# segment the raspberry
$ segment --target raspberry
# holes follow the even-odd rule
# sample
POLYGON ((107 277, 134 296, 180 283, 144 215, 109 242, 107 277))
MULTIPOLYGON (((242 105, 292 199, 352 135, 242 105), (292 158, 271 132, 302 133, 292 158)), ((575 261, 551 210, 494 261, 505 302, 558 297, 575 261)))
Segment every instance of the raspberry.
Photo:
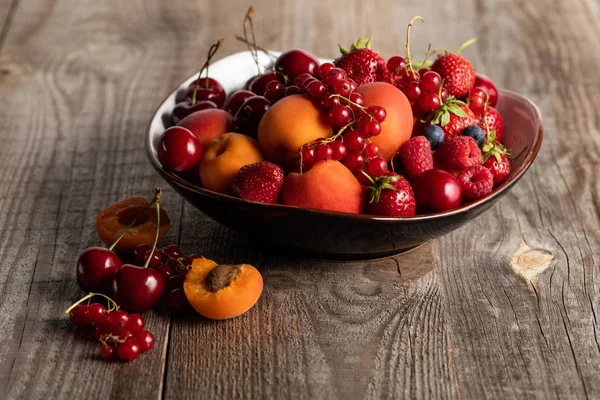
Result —
POLYGON ((399 149, 399 157, 404 167, 405 172, 409 178, 414 179, 417 177, 423 172, 433 168, 433 155, 430 142, 423 136, 415 136, 408 141, 399 149))
POLYGON ((476 165, 467 168, 460 172, 457 178, 461 186, 463 193, 463 199, 467 201, 476 200, 488 194, 492 191, 494 180, 493 174, 487 168, 480 165, 476 165))
POLYGON ((438 148, 435 154, 435 159, 437 163, 445 169, 451 171, 460 171, 466 168, 482 164, 482 153, 473 138, 466 136, 457 136, 442 143, 438 148))

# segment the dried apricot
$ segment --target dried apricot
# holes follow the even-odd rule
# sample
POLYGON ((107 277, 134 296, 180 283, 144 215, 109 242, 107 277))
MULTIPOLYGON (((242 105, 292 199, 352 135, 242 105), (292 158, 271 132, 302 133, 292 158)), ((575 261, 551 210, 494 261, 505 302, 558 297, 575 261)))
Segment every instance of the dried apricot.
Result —
POLYGON ((256 303, 262 293, 263 285, 262 277, 256 268, 248 264, 232 265, 220 265, 213 261, 205 258, 194 259, 190 272, 186 276, 184 287, 185 294, 189 302, 196 311, 205 317, 218 320, 236 317, 246 312, 256 303))

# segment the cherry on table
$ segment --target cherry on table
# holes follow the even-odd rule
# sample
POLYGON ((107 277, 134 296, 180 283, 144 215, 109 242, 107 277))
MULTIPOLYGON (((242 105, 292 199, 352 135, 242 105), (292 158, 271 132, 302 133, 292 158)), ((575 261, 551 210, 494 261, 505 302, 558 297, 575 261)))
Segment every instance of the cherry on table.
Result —
POLYGON ((142 313, 150 309, 156 305, 162 296, 164 291, 165 285, 163 277, 158 271, 148 268, 140 267, 129 264, 124 264, 117 272, 112 283, 111 290, 113 299, 124 309, 135 312, 142 313))
POLYGON ((79 255, 76 266, 76 276, 78 284, 83 291, 88 292, 106 292, 110 286, 112 280, 117 271, 121 266, 121 261, 115 253, 105 248, 97 247, 92 247, 85 250, 79 255))
POLYGON ((199 164, 203 154, 203 148, 195 135, 189 130, 180 126, 173 126, 164 131, 159 140, 157 147, 157 156, 161 164, 166 168, 170 170, 179 172, 188 170, 199 164))
POLYGON ((152 334, 148 331, 144 330, 140 330, 134 334, 134 341, 138 344, 140 352, 143 353, 149 351, 154 345, 155 340, 152 334))
POLYGON ((284 75, 293 81, 298 76, 305 73, 315 76, 319 67, 319 64, 317 59, 306 51, 299 49, 293 49, 282 53, 275 62, 274 67, 276 71, 282 73, 279 77, 280 81, 284 81, 284 75))
POLYGON ((116 354, 116 351, 114 347, 109 345, 101 344, 100 352, 100 356, 101 358, 106 360, 110 360, 114 358, 116 354))
POLYGON ((127 362, 135 360, 139 355, 140 349, 136 341, 132 339, 130 339, 118 345, 117 353, 120 359, 127 362))
POLYGON ((246 90, 239 90, 231 94, 224 108, 226 112, 227 110, 231 115, 235 115, 246 99, 256 96, 256 94, 250 91, 246 90))

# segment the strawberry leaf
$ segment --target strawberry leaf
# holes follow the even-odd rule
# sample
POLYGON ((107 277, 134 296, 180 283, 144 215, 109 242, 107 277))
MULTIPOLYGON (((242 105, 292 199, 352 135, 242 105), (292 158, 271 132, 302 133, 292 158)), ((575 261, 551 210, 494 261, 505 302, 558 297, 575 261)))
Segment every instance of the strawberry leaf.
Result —
POLYGON ((348 53, 348 50, 347 50, 340 45, 338 45, 340 51, 342 55, 344 55, 348 53))
POLYGON ((450 114, 449 112, 445 112, 441 114, 441 126, 444 127, 450 122, 450 114))
POLYGON ((463 109, 461 109, 458 105, 454 104, 450 104, 449 106, 448 104, 448 111, 457 116, 462 118, 466 118, 467 116, 463 109))

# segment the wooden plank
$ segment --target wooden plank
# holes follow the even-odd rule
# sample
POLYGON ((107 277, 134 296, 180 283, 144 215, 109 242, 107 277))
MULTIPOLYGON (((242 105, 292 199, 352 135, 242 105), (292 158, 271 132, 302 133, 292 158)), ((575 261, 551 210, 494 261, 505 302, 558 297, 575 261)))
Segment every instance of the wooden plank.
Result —
POLYGON ((598 20, 590 17, 585 1, 573 1, 567 5, 544 1, 528 2, 485 1, 477 3, 477 35, 480 39, 478 47, 487 72, 502 86, 524 93, 540 105, 545 120, 546 134, 541 151, 530 172, 495 208, 465 227, 441 239, 436 246, 445 302, 461 391, 466 398, 599 398, 600 384, 596 378, 600 372, 600 349, 598 338, 598 261, 600 257, 600 190, 596 168, 600 146, 600 132, 598 125, 599 88, 596 71, 600 68, 598 33, 598 20), (518 248, 520 233, 533 245, 551 251, 556 257, 550 268, 539 276, 537 283, 528 282, 513 274, 508 264, 511 254, 518 248))
MULTIPOLYGON (((98 345, 73 329, 62 311, 81 294, 75 283, 74 265, 78 253, 87 246, 99 244, 94 225, 96 213, 105 206, 126 196, 151 194, 159 179, 148 165, 144 152, 142 135, 150 115, 162 96, 177 83, 172 73, 193 60, 179 62, 177 44, 184 41, 179 34, 188 27, 173 25, 167 17, 169 13, 160 1, 99 2, 95 1, 35 1, 23 0, 17 10, 2 53, 4 74, 0 78, 0 95, 6 102, 0 110, 1 160, 0 225, 3 229, 0 239, 0 316, 0 387, 3 398, 160 398, 162 391, 162 379, 170 319, 157 313, 146 314, 147 325, 157 338, 156 348, 131 365, 122 365, 103 362, 97 357, 98 345)), ((168 190, 163 203, 178 224, 182 201, 168 190)), ((186 14, 186 7, 176 7, 173 15, 186 14)), ((178 241, 177 229, 170 233, 168 241, 178 241)))

